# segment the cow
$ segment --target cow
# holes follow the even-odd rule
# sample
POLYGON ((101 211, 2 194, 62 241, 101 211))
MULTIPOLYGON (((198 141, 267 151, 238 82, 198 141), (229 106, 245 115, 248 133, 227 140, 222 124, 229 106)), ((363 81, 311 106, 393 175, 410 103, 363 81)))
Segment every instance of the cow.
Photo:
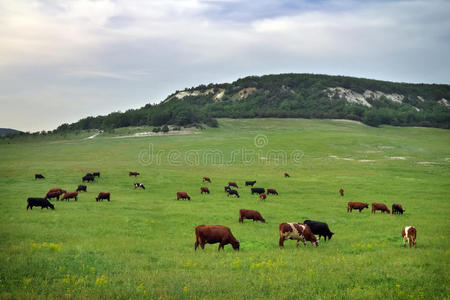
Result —
POLYGON ((30 208, 32 211, 33 206, 39 206, 42 208, 40 209, 47 208, 48 210, 49 206, 53 211, 54 209, 54 205, 47 200, 49 199, 41 198, 35 198, 31 197, 27 199, 27 210, 30 208))
POLYGON ((129 176, 135 176, 135 177, 141 174, 139 172, 135 172, 131 171, 129 172, 129 176))
POLYGON ((85 177, 86 176, 91 177, 95 176, 91 173, 86 173, 85 177))
POLYGON ((78 185, 78 188, 77 186, 76 192, 82 191, 87 192, 87 186, 85 185, 78 185))
POLYGON ((244 219, 252 219, 254 223, 254 221, 260 221, 265 224, 265 220, 258 211, 254 210, 240 209, 239 212, 240 216, 239 221, 242 224, 244 219))
POLYGON ((260 194, 265 193, 265 189, 263 188, 251 188, 251 194, 254 195, 252 194, 256 193, 260 194))
POLYGON ((84 181, 90 182, 90 181, 94 182, 95 177, 92 174, 88 173, 88 174, 82 177, 82 182, 86 182, 84 181))
POLYGON ((231 187, 232 186, 238 188, 238 185, 234 182, 228 182, 228 186, 231 187))
POLYGON ((61 199, 61 201, 67 200, 68 201, 70 200, 68 199, 74 198, 76 202, 77 200, 78 192, 71 192, 67 193, 67 191, 61 199))
POLYGON ((100 177, 100 172, 94 172, 92 173, 94 177, 100 177))
POLYGON ((231 232, 231 231, 228 227, 220 225, 200 225, 195 228, 196 241, 195 239, 195 250, 200 246, 203 250, 206 244, 212 244, 219 243, 218 252, 221 248, 224 252, 224 245, 231 244, 234 250, 238 251, 240 247, 240 243, 238 239, 237 241, 231 232))
POLYGON ((186 199, 191 200, 190 196, 185 192, 177 192, 177 200, 182 199, 186 199))
POLYGON ((38 179, 45 179, 45 177, 41 174, 35 174, 35 180, 38 179))
POLYGON ((201 194, 205 193, 210 194, 210 192, 208 188, 209 187, 201 187, 200 190, 201 190, 201 194))
POLYGON ((110 193, 108 192, 100 192, 96 198, 96 201, 99 202, 100 200, 103 201, 105 199, 109 201, 110 201, 110 193))
POLYGON ((228 186, 226 186, 225 185, 224 190, 227 194, 228 190, 232 189, 228 186))
POLYGON ((139 183, 134 183, 134 188, 136 189, 137 188, 141 188, 145 190, 145 186, 143 184, 139 183))
POLYGON ((278 192, 274 189, 269 189, 268 187, 267 191, 267 195, 273 194, 274 195, 278 195, 278 192))
POLYGON ((207 182, 211 183, 211 179, 208 177, 203 177, 202 181, 203 179, 203 182, 207 182))
POLYGON ((353 209, 355 209, 359 210, 360 213, 364 208, 368 208, 368 203, 356 202, 348 202, 347 212, 352 212, 353 209))
POLYGON ((63 194, 59 191, 51 191, 46 194, 45 199, 49 199, 56 198, 58 202, 59 201, 59 197, 63 194))
POLYGON ((267 197, 268 196, 264 193, 260 194, 259 196, 261 200, 265 200, 267 197))
POLYGON ((322 235, 323 235, 326 242, 328 236, 328 240, 330 240, 334 234, 335 233, 331 232, 329 228, 327 223, 315 221, 307 220, 306 219, 303 223, 309 226, 313 234, 318 235, 319 235, 319 241, 322 235))
POLYGON ((406 211, 403 209, 401 204, 393 204, 392 207, 392 214, 404 214, 402 213, 406 211))
POLYGON ((375 214, 377 210, 379 210, 383 213, 388 212, 386 213, 390 214, 390 211, 387 206, 383 203, 372 203, 372 213, 374 213, 375 214))
POLYGON ((245 184, 245 186, 252 186, 253 187, 256 182, 257 181, 246 181, 245 184))
POLYGON ((67 192, 67 191, 64 190, 59 188, 53 188, 48 191, 50 192, 60 192, 58 193, 63 194, 67 192))
POLYGON ((284 175, 285 178, 287 178, 291 176, 289 174, 285 172, 284 175))
POLYGON ((339 193, 343 198, 344 194, 344 190, 342 188, 339 190, 339 193))
POLYGON ((233 195, 238 198, 240 198, 238 191, 230 189, 227 191, 227 196, 233 195))
POLYGON ((416 239, 417 231, 415 227, 411 226, 406 226, 402 231, 402 235, 404 243, 404 247, 406 247, 406 244, 408 241, 410 249, 412 246, 416 247, 416 239))
POLYGON ((279 226, 280 235, 279 244, 280 248, 284 248, 284 241, 287 239, 292 239, 297 240, 296 246, 297 248, 301 240, 306 247, 306 241, 308 241, 312 244, 318 247, 319 242, 312 232, 308 225, 304 224, 294 223, 281 223, 279 226))

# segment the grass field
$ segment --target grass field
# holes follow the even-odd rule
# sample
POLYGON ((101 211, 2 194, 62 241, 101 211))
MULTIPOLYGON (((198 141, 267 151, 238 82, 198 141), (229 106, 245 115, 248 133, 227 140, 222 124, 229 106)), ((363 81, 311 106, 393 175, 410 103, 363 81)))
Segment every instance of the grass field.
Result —
POLYGON ((374 128, 351 122, 326 120, 276 119, 231 120, 222 119, 219 128, 209 128, 196 134, 117 139, 102 135, 92 139, 84 139, 89 133, 54 140, 36 139, 0 144, 0 294, 2 298, 26 298, 59 299, 63 298, 246 299, 449 299, 450 229, 450 130, 390 127, 374 128), (318 249, 309 244, 297 248, 294 241, 286 241, 284 251, 278 248, 278 225, 282 222, 302 222, 307 219, 327 222, 335 234, 329 243, 321 241, 318 249), (101 179, 88 185, 88 192, 80 194, 78 202, 53 202, 56 210, 26 209, 26 197, 42 197, 53 186, 74 191, 86 172, 101 171, 101 179), (194 251, 194 227, 201 224, 227 225, 241 242, 241 251, 235 252, 228 244, 223 252, 217 253, 217 245, 207 245, 204 251, 194 251), (373 214, 369 211, 346 213, 347 201, 399 203, 407 210, 403 216, 373 214), (255 187, 276 188, 279 194, 262 202, 244 186, 244 180, 257 180, 255 187), (417 249, 404 248, 400 230, 407 225, 414 225, 418 230, 417 249), (240 208, 257 209, 268 223, 238 222, 240 208), (227 181, 237 181, 241 198, 228 198, 223 191, 227 181), (200 196, 203 175, 212 178, 211 195, 200 196), (142 175, 135 180, 146 185, 147 190, 133 190, 134 179, 128 176, 128 171, 139 171, 142 175), (111 191, 111 202, 95 202, 95 196, 102 191, 111 191), (192 201, 176 201, 176 191, 186 191, 192 196, 192 201), (34 180, 34 173, 42 173, 46 180, 34 180), (337 195, 341 186, 345 191, 344 198, 337 195), (291 178, 283 178, 284 171, 290 173, 291 178))

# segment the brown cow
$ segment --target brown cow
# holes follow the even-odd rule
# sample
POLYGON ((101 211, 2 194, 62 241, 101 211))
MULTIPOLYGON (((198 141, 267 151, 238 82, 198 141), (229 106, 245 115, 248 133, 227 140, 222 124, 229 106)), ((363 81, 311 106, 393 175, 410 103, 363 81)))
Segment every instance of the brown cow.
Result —
POLYGON ((278 192, 274 189, 272 189, 268 188, 267 191, 267 195, 273 194, 274 195, 278 195, 278 192))
POLYGON ((129 176, 135 176, 136 177, 137 176, 141 174, 138 172, 134 172, 130 171, 129 174, 129 176))
POLYGON ((104 198, 105 199, 109 201, 110 201, 110 193, 108 192, 100 192, 96 198, 96 200, 97 202, 101 200, 102 202, 104 198))
POLYGON ((228 182, 228 186, 232 186, 238 188, 238 185, 234 182, 228 182))
POLYGON ((368 203, 356 202, 348 202, 348 205, 347 212, 352 212, 353 209, 355 209, 359 210, 360 213, 364 208, 368 208, 368 203))
POLYGON ((50 192, 60 192, 62 194, 66 193, 66 191, 62 189, 58 188, 53 188, 48 191, 50 192))
POLYGON ((203 177, 203 182, 207 182, 211 183, 211 179, 208 177, 203 177))
POLYGON ((76 202, 77 200, 77 198, 78 192, 71 192, 67 193, 67 191, 62 198, 61 201, 67 200, 68 202, 70 198, 74 198, 76 202))
POLYGON ((291 176, 287 173, 284 173, 284 177, 286 178, 291 176))
POLYGON ((208 188, 208 187, 201 187, 201 194, 205 193, 210 194, 210 192, 208 188))
POLYGON ((318 248, 318 241, 312 232, 308 225, 292 222, 294 223, 281 223, 279 226, 280 235, 279 244, 280 248, 284 248, 284 240, 289 239, 293 239, 297 240, 296 246, 297 248, 301 240, 306 247, 306 241, 309 241, 318 248))
POLYGON ((416 236, 417 232, 415 227, 411 226, 406 226, 402 231, 402 235, 404 242, 404 247, 406 247, 406 243, 408 242, 409 244, 410 249, 412 245, 415 247, 416 247, 416 236))
POLYGON ((340 195, 343 196, 344 196, 344 190, 341 188, 339 191, 340 195))
POLYGON ((393 204, 392 207, 392 214, 404 214, 402 213, 406 211, 403 209, 401 204, 393 204))
POLYGON ((382 213, 387 212, 389 215, 390 213, 390 211, 387 206, 383 203, 372 203, 372 213, 374 213, 375 214, 377 210, 380 210, 382 213))
POLYGON ((46 199, 57 198, 57 201, 59 201, 59 197, 63 194, 59 191, 53 191, 51 192, 49 191, 44 198, 46 199))
POLYGON ((267 197, 267 195, 263 193, 262 193, 259 195, 261 200, 265 200, 267 197))
POLYGON ((254 223, 254 221, 260 221, 265 224, 265 220, 258 211, 254 210, 240 209, 239 213, 240 213, 239 223, 243 223, 244 218, 245 219, 252 219, 254 223))
POLYGON ((219 225, 200 225, 195 228, 196 241, 195 242, 195 251, 198 247, 200 245, 203 251, 205 244, 210 244, 219 243, 218 252, 221 248, 224 252, 224 245, 231 244, 234 250, 239 250, 240 246, 240 242, 237 240, 235 238, 228 227, 219 225))
POLYGON ((191 200, 190 196, 185 192, 177 192, 177 200, 182 199, 186 199, 191 200))

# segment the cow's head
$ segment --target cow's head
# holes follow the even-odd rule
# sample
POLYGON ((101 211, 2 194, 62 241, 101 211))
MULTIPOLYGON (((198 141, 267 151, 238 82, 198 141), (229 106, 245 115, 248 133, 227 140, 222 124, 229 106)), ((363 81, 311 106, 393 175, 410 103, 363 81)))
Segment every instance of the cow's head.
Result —
POLYGON ((334 234, 335 233, 331 232, 330 233, 328 237, 329 241, 331 239, 334 234))
POLYGON ((369 204, 368 203, 364 203, 364 208, 368 208, 369 206, 369 204))
POLYGON ((390 214, 392 212, 388 209, 387 208, 387 213, 390 214))
POLYGON ((240 242, 241 241, 237 240, 236 241, 232 243, 232 246, 234 250, 239 251, 240 247, 240 242))
POLYGON ((49 206, 53 211, 54 209, 54 205, 50 203, 49 202, 49 206))

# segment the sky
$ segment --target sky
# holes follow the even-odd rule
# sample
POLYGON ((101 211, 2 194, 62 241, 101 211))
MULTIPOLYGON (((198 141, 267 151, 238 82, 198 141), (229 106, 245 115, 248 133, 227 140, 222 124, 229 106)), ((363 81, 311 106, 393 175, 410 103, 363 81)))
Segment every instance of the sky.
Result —
POLYGON ((228 82, 250 75, 289 73, 308 73, 352 76, 400 82, 450 84, 450 0, 391 1, 387 0, 291 0, 75 0, 0 0, 0 127, 12 128, 27 131, 51 130, 62 124, 75 122, 84 117, 102 115, 159 102, 175 91, 202 84, 228 82))

